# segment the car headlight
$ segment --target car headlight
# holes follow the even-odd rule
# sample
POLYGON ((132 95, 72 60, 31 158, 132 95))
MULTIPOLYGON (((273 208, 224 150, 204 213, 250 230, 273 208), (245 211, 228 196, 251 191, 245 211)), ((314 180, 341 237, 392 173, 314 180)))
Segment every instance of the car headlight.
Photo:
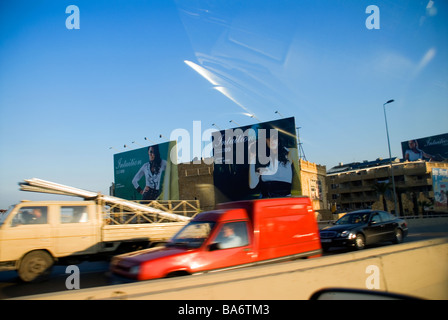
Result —
POLYGON ((347 238, 352 239, 356 238, 356 234, 355 234, 348 230, 343 231, 340 235, 342 237, 349 237, 347 238))
POLYGON ((344 231, 339 235, 342 237, 347 237, 350 233, 350 231, 346 231, 348 230, 344 231))

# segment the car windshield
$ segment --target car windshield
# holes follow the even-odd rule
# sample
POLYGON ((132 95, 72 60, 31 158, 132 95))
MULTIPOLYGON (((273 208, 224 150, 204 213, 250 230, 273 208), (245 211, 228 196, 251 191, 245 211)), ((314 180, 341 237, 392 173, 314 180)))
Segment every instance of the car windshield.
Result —
POLYGON ((14 208, 16 206, 11 206, 8 210, 2 213, 0 213, 0 226, 2 225, 11 212, 14 208))
POLYGON ((188 224, 177 233, 170 241, 166 246, 178 246, 192 248, 199 248, 202 244, 208 237, 215 224, 214 222, 206 222, 200 221, 198 222, 192 222, 188 224))
POLYGON ((335 223, 336 225, 353 224, 358 224, 367 223, 370 215, 370 212, 362 212, 358 213, 346 214, 335 223))

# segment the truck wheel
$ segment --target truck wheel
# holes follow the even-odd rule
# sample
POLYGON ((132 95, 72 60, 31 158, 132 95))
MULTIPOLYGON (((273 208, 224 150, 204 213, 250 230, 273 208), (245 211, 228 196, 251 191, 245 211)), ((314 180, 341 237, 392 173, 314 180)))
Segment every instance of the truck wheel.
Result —
POLYGON ((18 270, 18 274, 21 280, 25 282, 39 281, 46 279, 50 275, 53 264, 53 259, 50 254, 45 251, 39 250, 37 251, 33 251, 25 255, 21 262, 18 270))

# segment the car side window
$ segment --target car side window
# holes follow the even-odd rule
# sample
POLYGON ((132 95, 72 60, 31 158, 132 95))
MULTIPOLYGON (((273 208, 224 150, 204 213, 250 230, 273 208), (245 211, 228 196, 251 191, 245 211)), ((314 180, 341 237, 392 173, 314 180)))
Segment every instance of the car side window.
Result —
POLYGON ((371 219, 371 223, 374 224, 380 223, 382 221, 380 216, 379 213, 375 212, 375 214, 374 212, 371 219))
POLYGON ((393 216, 392 216, 387 212, 385 212, 381 211, 380 213, 381 219, 383 222, 387 222, 393 220, 393 216))
POLYGON ((239 222, 232 222, 224 224, 221 229, 217 237, 215 242, 219 244, 219 249, 223 249, 234 248, 248 245, 248 238, 247 227, 246 222, 243 221, 239 222))

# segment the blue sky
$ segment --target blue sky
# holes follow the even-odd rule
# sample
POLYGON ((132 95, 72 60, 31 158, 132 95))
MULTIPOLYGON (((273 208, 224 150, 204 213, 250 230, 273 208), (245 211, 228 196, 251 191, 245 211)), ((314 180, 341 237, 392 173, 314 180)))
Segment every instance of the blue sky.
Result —
POLYGON ((387 109, 392 156, 401 156, 401 142, 413 138, 419 138, 448 132, 448 2, 439 0, 311 1, 300 0, 222 1, 77 1, 9 0, 0 2, 0 209, 23 199, 35 199, 43 196, 19 191, 18 182, 34 177, 95 191, 107 192, 113 180, 113 153, 125 151, 123 144, 135 148, 149 144, 144 137, 160 143, 177 128, 193 131, 193 121, 201 121, 203 131, 210 128, 213 122, 222 129, 234 126, 229 120, 245 125, 280 118, 276 111, 285 117, 295 116, 307 160, 332 168, 339 163, 387 158, 388 153, 382 104, 391 98, 395 100, 387 109), (80 29, 67 30, 65 22, 70 15, 64 12, 69 4, 78 6, 80 13, 80 29), (367 30, 365 22, 369 15, 364 11, 372 4, 379 8, 380 29, 367 30))

